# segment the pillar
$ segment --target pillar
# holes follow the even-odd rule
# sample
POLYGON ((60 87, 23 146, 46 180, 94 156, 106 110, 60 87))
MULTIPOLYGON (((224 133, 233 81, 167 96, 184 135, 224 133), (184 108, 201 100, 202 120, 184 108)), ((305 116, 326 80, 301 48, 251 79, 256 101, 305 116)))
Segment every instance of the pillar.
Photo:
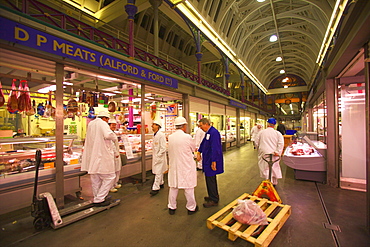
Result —
POLYGON ((186 118, 187 122, 188 122, 187 127, 187 133, 190 133, 191 129, 190 112, 190 102, 189 95, 187 94, 183 94, 182 97, 182 109, 183 117, 186 118))
POLYGON ((55 93, 56 101, 56 122, 55 139, 56 145, 55 152, 56 156, 55 167, 56 194, 56 204, 58 208, 64 208, 64 174, 63 151, 63 137, 64 137, 63 133, 64 131, 63 96, 64 88, 63 90, 64 70, 64 65, 57 62, 56 67, 56 89, 55 93))
POLYGON ((163 1, 161 0, 150 0, 151 5, 153 6, 154 12, 154 21, 153 25, 154 31, 154 55, 157 57, 159 57, 159 36, 158 19, 158 9, 160 5, 161 5, 163 1))
POLYGON ((198 78, 198 84, 201 84, 201 62, 203 54, 201 51, 201 45, 200 30, 198 30, 197 33, 196 45, 197 49, 197 53, 195 55, 197 60, 198 78))
POLYGON ((135 0, 128 0, 126 5, 125 6, 125 10, 128 15, 129 27, 129 54, 130 58, 134 58, 134 19, 135 15, 137 12, 137 6, 135 6, 135 0))
POLYGON ((141 134, 141 151, 142 149, 141 156, 141 163, 142 179, 142 183, 146 182, 146 162, 145 139, 145 86, 143 83, 141 86, 141 129, 141 133, 137 133, 140 134, 141 134))
POLYGON ((327 182, 330 186, 335 187, 339 187, 340 180, 339 163, 339 128, 338 105, 337 99, 338 93, 338 79, 327 79, 325 82, 326 97, 327 107, 327 144, 327 155, 326 159, 327 163, 327 182))

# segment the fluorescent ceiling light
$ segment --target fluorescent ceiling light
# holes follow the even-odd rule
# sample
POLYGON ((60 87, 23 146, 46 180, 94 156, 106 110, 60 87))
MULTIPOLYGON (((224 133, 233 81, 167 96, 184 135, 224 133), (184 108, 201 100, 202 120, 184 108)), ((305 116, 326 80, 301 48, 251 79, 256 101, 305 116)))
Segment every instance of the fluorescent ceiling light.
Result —
POLYGON ((234 62, 237 67, 241 69, 242 72, 246 75, 265 93, 267 93, 267 89, 263 85, 254 75, 249 69, 241 60, 237 58, 236 54, 221 37, 212 27, 192 5, 189 1, 182 1, 180 2, 176 0, 171 0, 172 3, 175 4, 179 11, 180 11, 207 37, 233 62, 234 62))
POLYGON ((115 96, 117 94, 111 93, 104 93, 104 95, 109 96, 115 96))
POLYGON ((284 74, 285 72, 285 70, 280 70, 280 74, 284 74))
POLYGON ((320 66, 322 63, 327 51, 331 44, 331 41, 337 29, 340 20, 343 14, 343 12, 347 4, 348 0, 337 0, 330 19, 320 50, 317 58, 316 63, 320 66))
POLYGON ((286 111, 282 108, 280 108, 282 112, 286 115, 287 115, 286 111))
MULTIPOLYGON (((56 91, 56 85, 52 85, 45 87, 38 90, 39 93, 48 93, 50 91, 56 91)), ((67 83, 64 82, 62 83, 67 85, 67 83)), ((66 86, 63 86, 63 88, 66 88, 66 86)))
POLYGON ((257 2, 264 2, 266 0, 257 0, 257 2))
POLYGON ((269 41, 272 42, 276 42, 278 39, 279 38, 275 35, 271 35, 269 41))
POLYGON ((281 58, 280 56, 276 58, 276 60, 277 62, 282 61, 282 56, 281 58))
POLYGON ((103 76, 97 76, 99 79, 112 80, 116 81, 119 80, 119 79, 111 77, 103 76))

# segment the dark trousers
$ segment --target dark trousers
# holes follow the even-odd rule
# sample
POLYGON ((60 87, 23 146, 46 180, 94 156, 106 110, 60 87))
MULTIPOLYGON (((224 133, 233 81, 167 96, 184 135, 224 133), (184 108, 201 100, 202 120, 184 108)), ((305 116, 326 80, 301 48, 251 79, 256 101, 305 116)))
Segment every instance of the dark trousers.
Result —
POLYGON ((217 203, 218 203, 219 199, 218 189, 217 184, 217 180, 216 175, 212 176, 205 176, 206 183, 208 194, 211 200, 217 203))

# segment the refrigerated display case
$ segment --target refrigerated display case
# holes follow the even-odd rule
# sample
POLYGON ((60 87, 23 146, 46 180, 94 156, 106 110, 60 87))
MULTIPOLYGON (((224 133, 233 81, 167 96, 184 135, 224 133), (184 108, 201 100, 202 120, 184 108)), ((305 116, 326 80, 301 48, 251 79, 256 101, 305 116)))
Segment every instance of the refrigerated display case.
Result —
MULTIPOLYGON (((294 169, 295 178, 298 179, 313 181, 324 183, 326 182, 326 161, 324 156, 320 153, 312 142, 307 138, 301 142, 293 143, 286 148, 282 158, 284 163, 288 166, 294 169)), ((322 150, 326 148, 321 145, 320 147, 322 150)))
MULTIPOLYGON (((42 162, 40 167, 38 193, 49 192, 55 195, 56 188, 55 171, 55 137, 32 137, 18 138, 0 139, 0 146, 7 145, 12 145, 12 150, 4 151, 0 152, 0 214, 6 213, 15 210, 31 205, 32 199, 35 175, 35 153, 38 148, 42 153, 42 162)), ((77 137, 74 135, 64 136, 64 189, 65 195, 70 194, 75 194, 79 197, 81 189, 80 182, 80 177, 86 174, 86 172, 80 172, 80 159, 82 147, 75 144, 77 137)))

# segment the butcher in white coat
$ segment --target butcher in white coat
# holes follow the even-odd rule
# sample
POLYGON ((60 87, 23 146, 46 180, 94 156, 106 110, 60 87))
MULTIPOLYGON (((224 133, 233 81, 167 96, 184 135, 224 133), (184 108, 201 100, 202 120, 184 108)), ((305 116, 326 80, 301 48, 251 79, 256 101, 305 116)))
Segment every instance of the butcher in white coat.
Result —
MULTIPOLYGON (((110 192, 114 192, 113 193, 117 192, 120 187, 121 189, 121 184, 119 183, 120 175, 122 164, 122 162, 120 154, 120 150, 119 146, 118 139, 114 140, 113 141, 114 145, 115 167, 115 172, 116 176, 111 189, 110 188, 110 192)), ((116 130, 117 125, 117 121, 113 118, 108 120, 108 124, 110 128, 113 132, 116 130)))
POLYGON ((82 158, 81 171, 87 171, 90 176, 94 198, 93 202, 95 206, 106 206, 110 204, 110 201, 105 199, 113 185, 116 176, 115 171, 116 171, 115 160, 114 142, 117 138, 116 134, 108 127, 109 113, 107 112, 100 112, 97 116, 97 118, 89 123, 87 130, 86 138, 82 158))
POLYGON ((251 141, 253 142, 254 148, 255 149, 256 149, 256 145, 255 140, 260 131, 262 131, 262 125, 260 124, 256 124, 251 130, 251 141))
POLYGON ((163 180, 164 173, 167 169, 167 156, 166 137, 164 132, 160 131, 161 125, 160 121, 154 121, 152 125, 152 129, 154 133, 152 148, 152 172, 155 176, 151 192, 149 193, 153 196, 159 193, 159 189, 164 187, 164 178, 163 180))
MULTIPOLYGON (((268 163, 261 158, 263 157, 268 160, 269 158, 264 155, 269 154, 274 154, 272 157, 273 160, 277 160, 282 153, 284 146, 284 139, 281 133, 274 129, 276 122, 276 118, 269 118, 267 121, 268 127, 260 132, 255 139, 255 142, 258 149, 258 165, 260 170, 260 174, 262 178, 269 179, 269 167, 268 163)), ((275 186, 278 182, 276 180, 282 178, 281 168, 279 162, 275 162, 272 167, 272 176, 271 181, 275 186)))
POLYGON ((186 206, 189 215, 193 214, 199 210, 195 199, 194 190, 197 184, 197 180, 196 165, 193 153, 195 149, 195 145, 194 141, 190 135, 185 133, 187 126, 187 120, 183 117, 177 117, 174 122, 176 130, 174 133, 169 136, 168 141, 169 168, 168 177, 169 193, 168 206, 170 215, 174 214, 177 207, 177 197, 179 189, 184 189, 185 196, 187 201, 186 206))

